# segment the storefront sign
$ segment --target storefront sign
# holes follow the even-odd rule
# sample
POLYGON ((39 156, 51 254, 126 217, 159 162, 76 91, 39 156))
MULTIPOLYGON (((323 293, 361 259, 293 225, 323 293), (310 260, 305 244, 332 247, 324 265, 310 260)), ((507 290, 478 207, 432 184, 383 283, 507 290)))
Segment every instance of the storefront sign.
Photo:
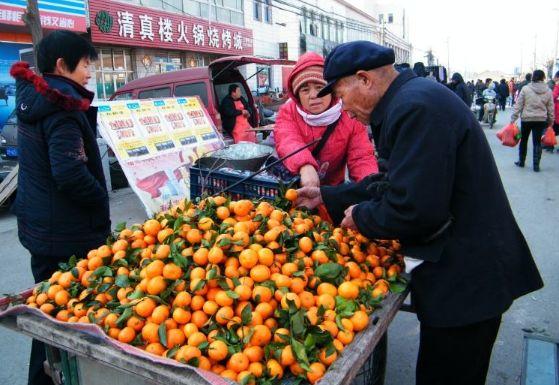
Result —
MULTIPOLYGON (((42 27, 46 29, 65 29, 80 32, 86 32, 86 14, 84 0, 67 0, 45 1, 39 0, 38 5, 41 23, 42 27)), ((27 4, 27 0, 0 0, 0 24, 6 24, 20 26, 24 26, 23 17, 27 4)))
POLYGON ((167 209, 172 205, 190 196, 189 167, 203 154, 223 147, 224 143, 218 134, 202 104, 196 96, 188 98, 172 98, 145 100, 127 100, 103 102, 98 105, 98 117, 99 131, 116 155, 129 183, 144 205, 148 216, 167 209))
POLYGON ((249 55, 253 54, 252 30, 230 25, 218 23, 211 23, 207 20, 181 14, 159 11, 144 7, 133 6, 115 1, 103 0, 90 0, 91 33, 93 42, 134 46, 217 53, 235 55, 249 55))

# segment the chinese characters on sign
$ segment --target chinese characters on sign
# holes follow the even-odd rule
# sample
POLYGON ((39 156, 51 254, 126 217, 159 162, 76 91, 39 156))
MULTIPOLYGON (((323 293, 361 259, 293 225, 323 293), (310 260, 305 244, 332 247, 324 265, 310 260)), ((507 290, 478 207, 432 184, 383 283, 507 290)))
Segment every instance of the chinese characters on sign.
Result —
MULTIPOLYGON (((42 26, 45 27, 67 29, 75 29, 75 21, 74 19, 58 16, 41 15, 40 17, 42 26)), ((0 9, 0 22, 6 22, 23 23, 23 18, 22 20, 23 13, 22 11, 14 10, 10 10, 0 9)))
MULTIPOLYGON (((192 28, 191 35, 194 44, 198 46, 206 46, 206 34, 208 39, 208 46, 218 48, 222 46, 231 50, 232 42, 231 31, 224 28, 220 31, 217 27, 210 25, 205 32, 203 24, 194 24, 192 28)), ((172 20, 168 18, 159 17, 158 25, 159 25, 158 35, 161 42, 184 42, 189 43, 187 27, 184 21, 180 21, 177 25, 178 38, 174 37, 174 29, 172 20)), ((117 11, 117 17, 120 37, 134 39, 134 25, 135 23, 134 14, 127 11, 117 11)), ((140 28, 139 34, 142 40, 148 39, 154 42, 153 22, 153 18, 145 14, 139 14, 137 18, 140 28)), ((243 50, 243 35, 239 32, 235 32, 233 36, 233 49, 238 50, 243 50)))
MULTIPOLYGON (((38 6, 41 26, 46 29, 52 30, 63 29, 82 32, 86 32, 86 13, 84 0, 77 0, 55 1, 39 1, 38 6)), ((23 16, 28 2, 24 0, 0 0, 0 24, 6 24, 20 27, 24 27, 23 16)), ((13 32, 20 32, 16 30, 13 32)))

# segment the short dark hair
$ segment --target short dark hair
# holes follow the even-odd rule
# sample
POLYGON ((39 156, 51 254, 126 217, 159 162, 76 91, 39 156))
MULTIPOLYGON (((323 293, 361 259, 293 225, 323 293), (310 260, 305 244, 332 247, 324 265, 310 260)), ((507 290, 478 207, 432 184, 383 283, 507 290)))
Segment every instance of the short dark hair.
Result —
POLYGON ((540 70, 535 70, 532 75, 532 81, 535 82, 543 81, 545 79, 545 75, 544 71, 540 70))
POLYGON ((239 88, 241 87, 237 84, 230 84, 228 90, 229 90, 228 95, 230 95, 234 92, 239 88))
POLYGON ((96 50, 90 42, 81 36, 73 32, 65 30, 57 30, 44 37, 39 43, 37 51, 37 64, 38 68, 41 73, 52 73, 56 66, 56 62, 59 58, 63 59, 70 72, 74 71, 81 59, 86 58, 92 60, 96 60, 98 56, 96 50))
POLYGON ((533 74, 530 73, 526 74, 525 79, 527 81, 531 81, 532 79, 532 75, 533 74))
POLYGON ((557 71, 554 76, 555 78, 559 78, 559 71, 557 71))

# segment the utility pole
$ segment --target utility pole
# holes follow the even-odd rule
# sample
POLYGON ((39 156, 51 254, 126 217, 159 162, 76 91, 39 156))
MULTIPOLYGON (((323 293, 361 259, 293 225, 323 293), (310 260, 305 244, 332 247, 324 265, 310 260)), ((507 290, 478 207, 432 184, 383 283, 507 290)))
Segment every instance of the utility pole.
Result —
POLYGON ((40 21, 40 17, 37 0, 27 0, 27 7, 25 12, 23 13, 22 18, 26 26, 29 28, 32 38, 33 47, 36 71, 38 72, 37 61, 37 53, 38 45, 43 36, 42 29, 40 21))

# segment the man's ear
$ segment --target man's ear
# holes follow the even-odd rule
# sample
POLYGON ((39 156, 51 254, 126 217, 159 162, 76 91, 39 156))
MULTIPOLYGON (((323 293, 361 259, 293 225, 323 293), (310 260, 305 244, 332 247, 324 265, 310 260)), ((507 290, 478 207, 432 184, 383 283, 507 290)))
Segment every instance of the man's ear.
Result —
POLYGON ((59 58, 56 60, 54 73, 56 74, 63 75, 68 72, 68 68, 63 58, 59 58))
POLYGON ((362 85, 367 88, 371 88, 374 83, 374 79, 372 74, 370 71, 360 70, 355 74, 357 80, 360 85, 362 85))

